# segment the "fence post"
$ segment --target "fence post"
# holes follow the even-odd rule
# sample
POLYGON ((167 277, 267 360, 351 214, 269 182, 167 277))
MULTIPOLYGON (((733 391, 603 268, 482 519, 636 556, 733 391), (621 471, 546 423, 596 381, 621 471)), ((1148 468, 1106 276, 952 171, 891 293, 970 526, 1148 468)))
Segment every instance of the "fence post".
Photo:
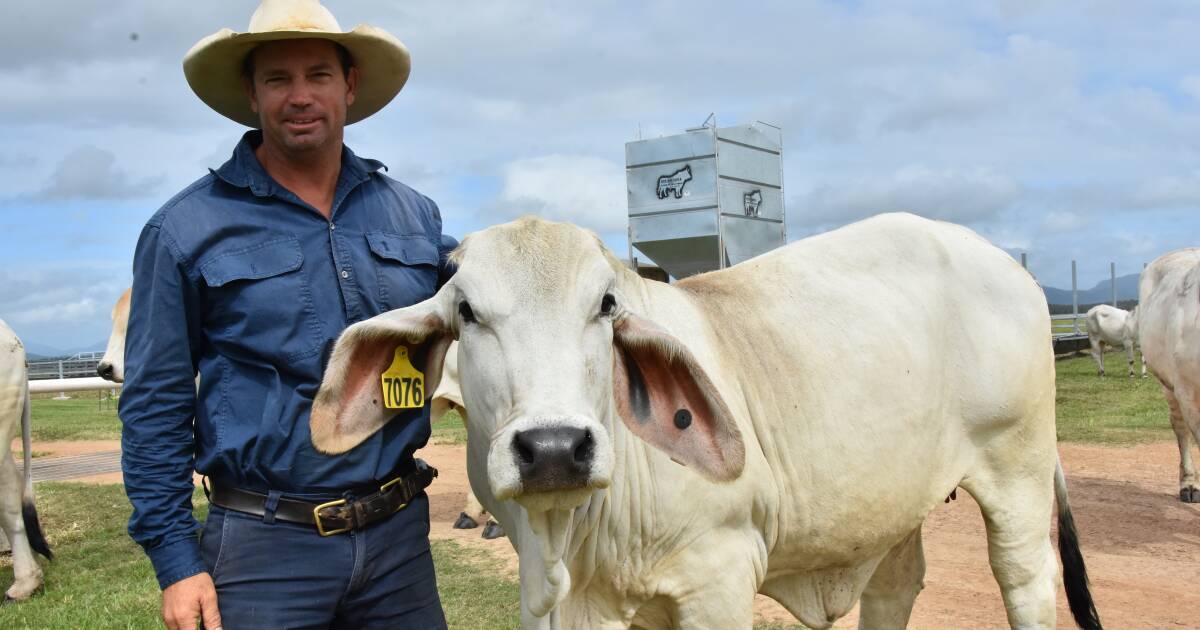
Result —
POLYGON ((1112 301, 1112 306, 1117 307, 1117 289, 1116 285, 1115 262, 1110 262, 1110 270, 1112 301))
POLYGON ((1080 334, 1079 323, 1079 314, 1077 290, 1077 264, 1075 260, 1071 260, 1071 267, 1072 288, 1073 324, 1073 330, 1075 334, 1080 334))

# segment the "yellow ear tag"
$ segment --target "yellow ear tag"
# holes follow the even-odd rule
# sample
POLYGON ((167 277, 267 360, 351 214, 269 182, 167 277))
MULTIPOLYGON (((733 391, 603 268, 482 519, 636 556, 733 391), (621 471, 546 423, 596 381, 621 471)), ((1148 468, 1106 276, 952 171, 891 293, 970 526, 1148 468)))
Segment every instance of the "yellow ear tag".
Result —
POLYGON ((408 349, 404 346, 398 346, 395 351, 393 361, 388 369, 383 372, 381 378, 382 391, 385 409, 410 409, 424 407, 424 374, 413 366, 408 355, 408 349))

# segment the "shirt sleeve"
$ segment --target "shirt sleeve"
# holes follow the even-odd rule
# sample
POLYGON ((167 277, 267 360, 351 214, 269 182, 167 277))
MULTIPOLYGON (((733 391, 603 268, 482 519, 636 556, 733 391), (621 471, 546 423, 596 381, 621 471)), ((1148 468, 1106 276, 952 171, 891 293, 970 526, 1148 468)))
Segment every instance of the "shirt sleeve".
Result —
POLYGON ((199 332, 197 287, 188 279, 178 247, 160 227, 150 223, 142 232, 134 255, 133 285, 125 349, 126 378, 118 409, 122 422, 122 469, 126 492, 133 508, 128 529, 130 536, 143 547, 152 562, 161 588, 207 570, 199 551, 198 536, 199 524, 192 514, 193 477, 195 446, 193 426, 196 400, 195 379, 199 332))
MULTIPOLYGON (((441 232, 439 246, 439 270, 437 288, 439 289, 453 276, 458 266, 449 261, 450 254, 459 246, 459 241, 453 237, 441 232)), ((440 214, 440 210, 435 202, 428 200, 439 232, 443 229, 443 222, 440 214)))

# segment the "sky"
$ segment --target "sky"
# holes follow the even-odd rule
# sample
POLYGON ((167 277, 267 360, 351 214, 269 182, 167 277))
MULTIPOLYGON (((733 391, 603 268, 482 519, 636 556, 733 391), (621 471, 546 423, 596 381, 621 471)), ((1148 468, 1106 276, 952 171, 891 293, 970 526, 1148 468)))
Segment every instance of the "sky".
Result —
MULTIPOLYGON (((391 175, 438 201, 448 234, 459 236, 530 212, 595 229, 618 254, 626 252, 625 142, 681 132, 714 114, 720 127, 760 120, 782 127, 788 239, 800 239, 882 212, 903 210, 967 225, 1014 255, 1026 252, 1031 270, 1045 285, 1070 288, 1070 260, 1078 260, 1081 289, 1108 278, 1110 261, 1125 275, 1172 248, 1200 245, 1200 9, 1190 0, 1130 2, 1120 0, 963 2, 956 0, 726 2, 709 0, 563 3, 541 1, 325 0, 345 30, 364 22, 385 28, 405 42, 413 56, 412 76, 403 91, 380 113, 346 129, 346 143, 360 155, 384 161, 391 175)), ((133 248, 144 222, 173 194, 226 160, 244 129, 208 109, 191 92, 180 69, 183 55, 197 40, 223 27, 244 30, 257 3, 251 0, 73 2, 10 3, 0 24, 0 315, 27 341, 64 349, 104 344, 111 306, 130 281, 133 248)))

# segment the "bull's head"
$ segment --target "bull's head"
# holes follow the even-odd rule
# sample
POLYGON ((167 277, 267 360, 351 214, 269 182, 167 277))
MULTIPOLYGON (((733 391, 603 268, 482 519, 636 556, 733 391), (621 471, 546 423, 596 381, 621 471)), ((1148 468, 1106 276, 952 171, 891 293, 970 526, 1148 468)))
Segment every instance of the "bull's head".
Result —
POLYGON ((348 328, 339 339, 311 413, 311 433, 316 449, 329 453, 346 452, 383 426, 395 413, 384 408, 379 375, 389 366, 398 345, 407 345, 426 375, 425 392, 433 392, 450 340, 459 339, 459 373, 473 436, 489 436, 487 471, 491 491, 497 499, 514 499, 531 511, 574 508, 612 481, 614 462, 614 432, 618 418, 635 435, 711 480, 729 480, 740 475, 745 457, 741 435, 724 401, 691 352, 666 330, 634 312, 644 296, 638 278, 612 257, 593 234, 570 225, 523 219, 469 236, 455 256, 460 271, 433 298, 416 305, 386 313, 348 328))

